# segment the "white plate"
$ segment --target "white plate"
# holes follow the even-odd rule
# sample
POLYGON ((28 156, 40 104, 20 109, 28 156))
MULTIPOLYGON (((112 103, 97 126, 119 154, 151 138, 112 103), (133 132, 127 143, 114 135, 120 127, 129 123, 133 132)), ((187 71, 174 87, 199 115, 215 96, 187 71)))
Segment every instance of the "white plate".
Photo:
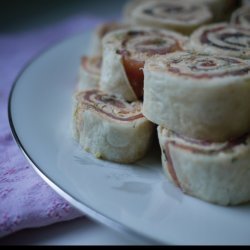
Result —
POLYGON ((16 82, 11 95, 9 105, 9 117, 11 126, 16 139, 22 150, 34 167, 50 185, 73 205, 93 218, 115 228, 164 244, 250 244, 250 205, 229 208, 212 205, 184 195, 165 179, 161 168, 160 155, 157 144, 147 158, 134 165, 119 165, 95 159, 90 155, 81 151, 71 138, 71 129, 70 131, 72 95, 75 84, 81 55, 85 54, 89 39, 89 32, 66 40, 43 53, 26 68, 16 82))

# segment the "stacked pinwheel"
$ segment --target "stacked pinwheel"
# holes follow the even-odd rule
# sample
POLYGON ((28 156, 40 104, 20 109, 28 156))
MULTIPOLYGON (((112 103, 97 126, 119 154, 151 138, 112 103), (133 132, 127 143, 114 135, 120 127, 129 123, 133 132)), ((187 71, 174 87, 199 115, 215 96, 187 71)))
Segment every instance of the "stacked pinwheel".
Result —
POLYGON ((240 1, 226 0, 203 0, 197 1, 163 0, 151 1, 133 0, 124 7, 124 23, 116 23, 104 24, 94 32, 91 44, 91 55, 82 58, 74 108, 74 134, 76 139, 84 149, 99 158, 120 163, 132 163, 144 157, 150 149, 156 126, 158 126, 158 136, 162 153, 163 168, 168 178, 186 194, 220 205, 236 205, 250 201, 250 40, 250 8, 245 1, 244 6, 235 10, 240 1))

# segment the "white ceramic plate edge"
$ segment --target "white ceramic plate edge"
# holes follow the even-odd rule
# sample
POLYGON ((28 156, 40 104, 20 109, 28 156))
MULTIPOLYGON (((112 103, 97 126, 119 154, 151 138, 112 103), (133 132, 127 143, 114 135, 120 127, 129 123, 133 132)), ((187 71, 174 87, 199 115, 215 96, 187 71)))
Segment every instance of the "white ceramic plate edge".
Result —
POLYGON ((15 88, 19 80, 23 74, 36 59, 38 59, 43 53, 47 52, 60 44, 72 39, 82 34, 76 34, 58 42, 56 42, 43 49, 34 56, 29 61, 23 68, 14 81, 9 95, 8 102, 8 118, 11 131, 13 137, 20 150, 25 157, 27 159, 31 166, 42 179, 56 192, 67 201, 74 207, 81 212, 85 214, 95 221, 107 226, 128 236, 133 240, 142 244, 166 244, 157 241, 147 236, 145 236, 126 226, 98 212, 94 209, 79 201, 75 198, 68 194, 60 185, 53 182, 41 169, 32 158, 27 151, 20 140, 15 128, 12 117, 12 99, 15 88))

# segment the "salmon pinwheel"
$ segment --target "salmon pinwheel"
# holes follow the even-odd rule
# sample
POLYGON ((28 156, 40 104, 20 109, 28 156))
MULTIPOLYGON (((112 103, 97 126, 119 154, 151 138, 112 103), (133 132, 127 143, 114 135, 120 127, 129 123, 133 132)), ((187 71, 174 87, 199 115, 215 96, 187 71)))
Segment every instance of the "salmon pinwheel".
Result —
POLYGON ((143 114, 151 121, 157 124, 189 137, 209 141, 222 142, 242 135, 250 130, 250 65, 243 60, 236 58, 221 56, 214 56, 189 52, 177 52, 168 56, 159 56, 151 59, 146 62, 144 70, 145 79, 144 84, 145 86, 144 93, 143 114))
POLYGON ((230 56, 250 60, 250 29, 245 29, 245 28, 224 23, 220 23, 218 24, 214 24, 205 26, 200 28, 193 33, 191 37, 190 44, 192 49, 206 53, 230 56))
MULTIPOLYGON (((213 20, 218 21, 226 20, 234 8, 238 5, 239 0, 184 0, 186 1, 180 0, 160 0, 169 3, 190 4, 198 4, 207 6, 209 8, 213 15, 213 20)), ((124 21, 129 23, 132 14, 134 9, 138 6, 147 2, 152 2, 152 0, 130 0, 125 6, 123 12, 124 21)), ((153 1, 157 2, 157 0, 153 1)))
POLYGON ((98 90, 90 90, 77 93, 75 99, 75 105, 73 121, 74 123, 74 136, 83 149, 99 158, 120 163, 132 163, 142 158, 146 153, 151 144, 152 136, 155 129, 154 125, 144 117, 141 111, 142 103, 138 101, 129 104, 118 96, 106 94, 98 90))
POLYGON ((147 1, 137 6, 131 13, 130 23, 137 25, 143 25, 152 27, 168 29, 176 31, 186 35, 188 35, 196 29, 202 25, 206 24, 212 20, 213 16, 209 8, 205 5, 201 5, 191 2, 187 1, 165 1, 163 0, 159 1, 155 1, 147 1))
POLYGON ((187 138, 177 134, 163 127, 158 127, 158 132, 160 144, 162 151, 162 162, 164 171, 168 179, 183 191, 184 193, 206 201, 226 206, 231 205, 237 205, 250 201, 250 150, 250 138, 249 133, 239 138, 223 143, 211 143, 204 141, 199 141, 187 138))
POLYGON ((89 57, 85 56, 81 58, 81 63, 79 71, 79 78, 78 87, 77 85, 78 90, 85 90, 97 88, 99 87, 99 84, 101 72, 102 58, 99 56, 93 57, 89 57))
POLYGON ((140 99, 143 97, 143 86, 144 80, 143 69, 145 61, 146 60, 157 55, 167 55, 176 51, 182 51, 187 42, 187 38, 175 32, 158 29, 137 27, 136 28, 126 29, 112 32, 105 36, 103 40, 103 59, 100 86, 103 91, 110 93, 115 93, 120 95, 128 101, 132 101, 140 99))

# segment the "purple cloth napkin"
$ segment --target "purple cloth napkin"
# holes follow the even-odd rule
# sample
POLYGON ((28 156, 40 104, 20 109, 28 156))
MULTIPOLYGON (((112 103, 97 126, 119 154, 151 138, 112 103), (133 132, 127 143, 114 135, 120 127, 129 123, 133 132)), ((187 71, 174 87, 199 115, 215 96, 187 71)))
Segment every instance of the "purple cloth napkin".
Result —
POLYGON ((35 172, 29 165, 12 138, 7 116, 7 107, 8 95, 12 84, 17 75, 27 62, 40 51, 49 45, 61 40, 76 33, 83 32, 87 29, 91 29, 103 20, 93 17, 88 17, 79 15, 67 19, 61 22, 48 27, 37 29, 27 32, 22 32, 11 34, 0 34, 0 237, 4 236, 22 229, 45 226, 57 222, 66 221, 83 215, 74 209, 63 199, 54 192, 35 172))

